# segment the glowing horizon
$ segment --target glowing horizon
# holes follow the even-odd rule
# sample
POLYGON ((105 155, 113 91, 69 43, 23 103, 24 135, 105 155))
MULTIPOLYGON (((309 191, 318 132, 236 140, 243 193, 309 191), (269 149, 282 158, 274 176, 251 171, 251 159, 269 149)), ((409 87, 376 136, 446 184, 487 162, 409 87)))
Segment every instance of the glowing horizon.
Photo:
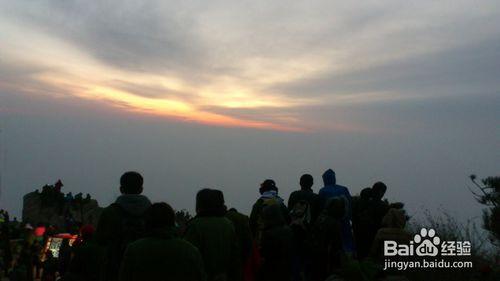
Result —
MULTIPOLYGON (((482 33, 470 32, 470 40, 461 40, 462 30, 449 22, 464 16, 460 8, 437 4, 430 9, 425 5, 409 9, 416 13, 411 16, 395 7, 392 16, 385 19, 376 18, 370 26, 359 20, 359 7, 346 7, 334 3, 328 4, 340 9, 338 17, 325 17, 324 9, 314 9, 306 5, 254 4, 264 11, 274 11, 265 16, 256 12, 237 16, 216 5, 197 10, 197 6, 156 2, 149 5, 127 2, 90 9, 83 2, 63 5, 48 0, 40 4, 5 3, 0 23, 2 61, 0 65, 13 79, 0 79, 0 87, 21 94, 49 97, 54 94, 88 100, 137 114, 217 126, 300 132, 315 130, 364 131, 373 130, 367 123, 350 121, 349 113, 335 116, 339 108, 367 106, 392 103, 409 103, 414 100, 460 95, 451 82, 441 89, 439 66, 444 65, 451 78, 456 67, 452 62, 463 57, 453 58, 435 67, 436 74, 427 76, 427 65, 447 52, 458 52, 463 48, 476 48, 468 42, 486 42, 497 32, 485 26, 482 33), (444 17, 434 25, 448 32, 441 36, 427 36, 428 22, 424 19, 430 12, 444 17), (290 15, 274 16, 284 9, 290 9, 290 15), (177 14, 172 6, 192 12, 177 14), (410 34, 418 44, 409 43, 407 39, 410 34), (435 88, 426 89, 426 81, 435 88), (264 24, 255 22, 258 17, 264 24)), ((482 18, 495 12, 478 9, 467 14, 468 21, 459 22, 462 29, 473 29, 469 23, 480 23, 482 18)), ((235 3, 235 11, 244 12, 244 8, 235 3)), ((378 6, 373 4, 371 8, 377 10, 378 6)))
POLYGON ((52 88, 64 90, 66 94, 85 99, 102 102, 115 107, 120 103, 122 108, 134 113, 167 117, 171 119, 210 125, 233 127, 243 127, 270 130, 291 131, 303 131, 307 129, 295 124, 282 124, 271 121, 262 121, 235 117, 199 109, 205 107, 215 107, 232 109, 275 108, 285 108, 294 106, 293 101, 278 97, 257 95, 251 88, 238 86, 233 79, 224 78, 221 83, 210 83, 197 88, 188 85, 188 83, 177 77, 167 75, 136 73, 104 65, 72 46, 53 38, 39 34, 35 34, 41 45, 34 53, 24 49, 29 48, 19 35, 31 31, 27 28, 17 26, 11 34, 13 48, 5 50, 9 55, 9 61, 13 64, 28 64, 35 68, 46 69, 29 77, 52 88), (159 97, 146 97, 132 91, 126 91, 113 86, 113 81, 120 81, 133 84, 139 88, 142 84, 146 87, 154 86, 158 93, 159 97), (188 99, 180 95, 175 98, 161 97, 161 91, 167 92, 189 93, 192 99, 188 99))

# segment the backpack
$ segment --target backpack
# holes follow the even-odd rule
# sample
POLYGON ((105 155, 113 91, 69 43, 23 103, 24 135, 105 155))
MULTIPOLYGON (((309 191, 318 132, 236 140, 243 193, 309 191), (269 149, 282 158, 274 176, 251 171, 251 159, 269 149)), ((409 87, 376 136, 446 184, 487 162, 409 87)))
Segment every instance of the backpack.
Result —
POLYGON ((298 226, 304 229, 308 228, 310 225, 312 220, 311 215, 311 208, 309 202, 306 200, 300 200, 293 204, 290 214, 291 221, 290 225, 293 226, 298 226))
POLYGON ((280 202, 277 198, 273 197, 269 198, 263 198, 259 199, 263 203, 261 203, 257 220, 257 229, 256 240, 258 245, 260 245, 261 237, 262 239, 262 234, 265 228, 265 223, 262 217, 262 211, 267 207, 280 204, 280 202))
POLYGON ((311 256, 313 256, 314 263, 321 269, 320 272, 330 274, 332 270, 340 266, 343 255, 341 233, 341 225, 338 220, 329 216, 326 212, 322 212, 311 227, 311 235, 307 241, 307 245, 309 248, 311 256))
POLYGON ((341 200, 343 199, 334 197, 327 199, 322 211, 316 220, 311 227, 311 235, 310 244, 313 249, 318 252, 329 251, 327 246, 333 242, 339 242, 341 239, 341 226, 340 219, 332 217, 328 209, 333 200, 341 200), (331 241, 334 240, 340 240, 338 241, 331 241))

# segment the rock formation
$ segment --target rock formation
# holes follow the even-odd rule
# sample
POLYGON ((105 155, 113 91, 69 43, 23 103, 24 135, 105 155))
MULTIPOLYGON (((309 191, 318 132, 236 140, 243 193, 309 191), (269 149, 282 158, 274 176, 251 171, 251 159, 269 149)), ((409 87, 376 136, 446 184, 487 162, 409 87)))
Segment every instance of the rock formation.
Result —
POLYGON ((52 186, 47 185, 42 188, 42 192, 37 191, 26 194, 23 198, 23 222, 28 223, 34 226, 41 224, 52 225, 61 230, 67 230, 69 225, 81 223, 84 224, 91 224, 96 225, 102 210, 97 201, 90 198, 89 194, 85 199, 80 193, 73 198, 72 193, 64 194, 60 189, 60 181, 52 186))

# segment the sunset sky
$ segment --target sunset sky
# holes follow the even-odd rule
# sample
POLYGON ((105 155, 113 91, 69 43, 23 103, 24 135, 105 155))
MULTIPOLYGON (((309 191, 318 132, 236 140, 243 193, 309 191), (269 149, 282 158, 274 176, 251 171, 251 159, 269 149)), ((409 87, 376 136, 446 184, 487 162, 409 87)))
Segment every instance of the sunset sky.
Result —
POLYGON ((0 0, 0 75, 1 205, 20 215, 21 195, 46 183, 53 183, 60 177, 69 191, 91 193, 105 206, 117 196, 117 179, 125 170, 138 170, 146 176, 146 195, 156 200, 166 200, 177 208, 193 209, 195 192, 202 187, 218 187, 225 192, 228 204, 247 212, 257 196, 258 184, 266 178, 275 178, 284 198, 297 186, 301 173, 311 172, 316 179, 315 190, 321 187, 321 173, 328 168, 336 169, 339 181, 350 187, 353 194, 377 180, 386 181, 389 199, 405 201, 411 212, 442 206, 467 218, 480 213, 466 186, 468 174, 476 173, 481 177, 498 174, 500 165, 500 10, 498 1, 362 1, 356 4, 348 1, 59 1, 55 0, 21 1, 0 0))

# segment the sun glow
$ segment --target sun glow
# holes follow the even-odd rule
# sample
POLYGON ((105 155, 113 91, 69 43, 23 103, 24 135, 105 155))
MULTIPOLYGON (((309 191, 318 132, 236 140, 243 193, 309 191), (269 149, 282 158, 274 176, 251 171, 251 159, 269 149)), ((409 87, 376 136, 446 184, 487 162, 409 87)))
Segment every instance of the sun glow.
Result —
MULTIPOLYGON (((269 108, 282 109, 291 108, 305 102, 261 91, 270 81, 283 80, 288 75, 295 76, 296 69, 289 73, 283 65, 279 66, 274 76, 265 75, 261 78, 256 78, 259 68, 255 62, 248 65, 247 77, 216 76, 203 83, 191 83, 174 72, 139 72, 112 66, 104 63, 68 43, 43 33, 32 32, 37 28, 30 26, 21 26, 3 25, 3 31, 10 40, 5 46, 1 47, 13 65, 29 65, 41 70, 30 74, 28 78, 55 90, 45 94, 55 96, 71 96, 102 103, 138 114, 149 114, 178 120, 219 126, 256 128, 269 130, 304 131, 303 127, 298 125, 295 119, 278 115, 254 118, 247 114, 239 115, 237 110, 259 110, 269 108), (24 34, 33 34, 32 39, 37 42, 38 48, 33 49, 24 38, 24 34)), ((25 85, 17 85, 21 89, 25 85)), ((29 93, 35 94, 36 90, 29 93)))

